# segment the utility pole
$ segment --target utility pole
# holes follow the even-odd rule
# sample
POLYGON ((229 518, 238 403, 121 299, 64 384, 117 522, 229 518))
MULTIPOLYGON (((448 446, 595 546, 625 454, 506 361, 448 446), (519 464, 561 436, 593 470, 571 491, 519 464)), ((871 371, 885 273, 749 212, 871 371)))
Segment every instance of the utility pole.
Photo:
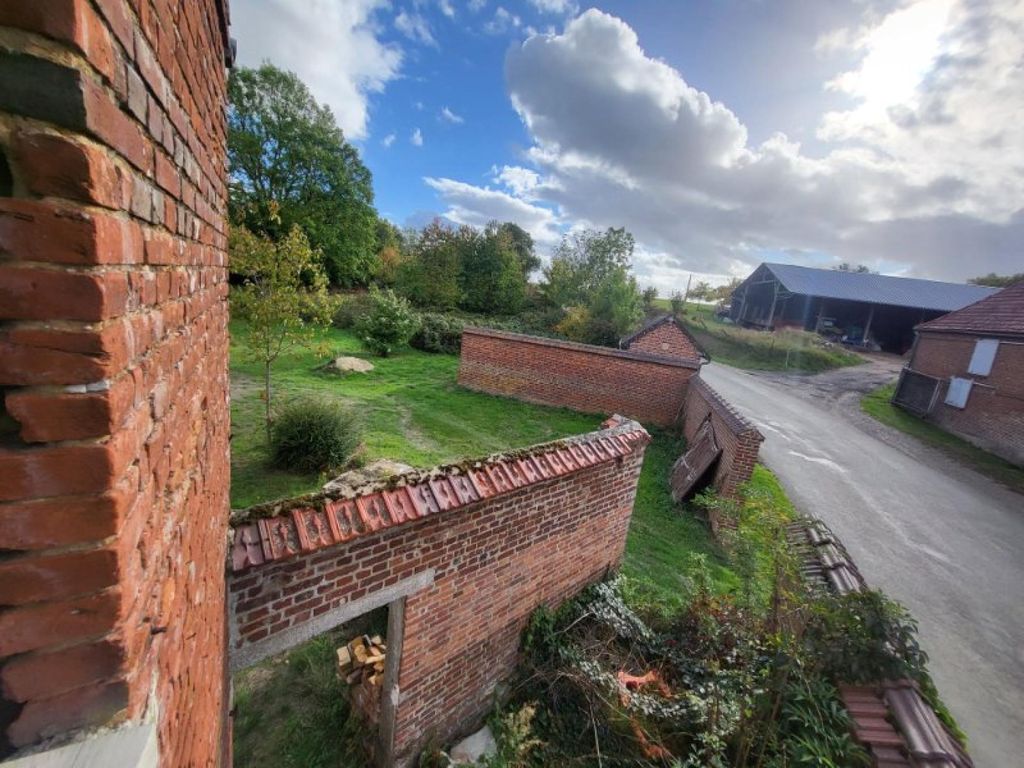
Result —
POLYGON ((683 307, 683 313, 685 314, 686 309, 686 305, 688 301, 692 280, 693 275, 690 273, 687 284, 686 289, 684 296, 683 307))

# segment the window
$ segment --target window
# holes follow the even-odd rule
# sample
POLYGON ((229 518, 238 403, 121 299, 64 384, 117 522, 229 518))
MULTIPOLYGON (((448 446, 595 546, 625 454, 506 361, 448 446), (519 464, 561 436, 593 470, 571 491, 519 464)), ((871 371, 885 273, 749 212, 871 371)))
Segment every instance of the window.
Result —
POLYGON ((956 377, 951 377, 945 399, 945 404, 962 409, 966 407, 967 401, 973 385, 973 381, 969 379, 964 379, 956 377))
POLYGON ((968 368, 968 373, 983 376, 988 376, 991 372, 994 360, 999 344, 999 340, 989 339, 980 339, 976 343, 968 368))

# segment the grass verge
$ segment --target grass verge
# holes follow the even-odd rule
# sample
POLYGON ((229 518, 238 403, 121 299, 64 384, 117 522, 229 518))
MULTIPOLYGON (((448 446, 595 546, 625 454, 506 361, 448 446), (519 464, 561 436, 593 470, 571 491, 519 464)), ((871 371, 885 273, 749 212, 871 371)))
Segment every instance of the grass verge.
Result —
POLYGON ((980 473, 1020 493, 1024 493, 1024 470, 948 432, 893 405, 891 401, 896 385, 895 381, 864 395, 861 400, 861 409, 878 421, 916 438, 974 469, 980 473))
MULTIPOLYGON (((686 305, 683 323, 713 360, 746 370, 784 370, 814 373, 863 363, 861 357, 837 345, 828 345, 816 334, 800 330, 781 330, 771 333, 742 328, 722 321, 714 315, 714 306, 692 303, 686 305)), ((656 300, 660 307, 671 309, 668 300, 656 300)))

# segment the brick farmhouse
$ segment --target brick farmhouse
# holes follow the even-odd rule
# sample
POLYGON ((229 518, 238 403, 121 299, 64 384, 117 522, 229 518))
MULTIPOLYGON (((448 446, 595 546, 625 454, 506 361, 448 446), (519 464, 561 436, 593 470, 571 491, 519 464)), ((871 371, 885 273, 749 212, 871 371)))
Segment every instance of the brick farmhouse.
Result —
POLYGON ((1024 283, 1019 283, 957 311, 918 326, 918 336, 909 362, 902 374, 894 399, 895 403, 957 435, 1018 465, 1024 465, 1024 283))

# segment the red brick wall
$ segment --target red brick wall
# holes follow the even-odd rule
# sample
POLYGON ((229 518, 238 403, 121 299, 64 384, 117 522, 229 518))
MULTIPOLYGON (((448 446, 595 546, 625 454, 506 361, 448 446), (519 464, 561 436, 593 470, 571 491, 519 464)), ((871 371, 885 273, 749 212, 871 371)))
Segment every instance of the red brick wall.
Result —
POLYGON ((685 403, 684 436, 691 443, 702 423, 710 417, 716 440, 722 451, 713 480, 714 485, 723 495, 734 496, 741 485, 751 478, 763 437, 752 423, 739 414, 713 389, 698 377, 691 382, 685 403))
POLYGON ((1000 343, 990 375, 982 376, 966 373, 978 337, 960 334, 926 332, 920 333, 909 368, 942 380, 934 410, 928 418, 949 431, 1016 464, 1024 465, 1024 341, 1005 340, 1000 343), (950 376, 975 380, 965 409, 960 409, 944 404, 950 376))
POLYGON ((652 356, 646 353, 619 350, 483 329, 466 329, 463 333, 458 383, 467 388, 541 404, 566 407, 583 412, 605 414, 618 413, 645 423, 669 427, 677 422, 686 395, 687 383, 699 370, 699 361, 652 356))
POLYGON ((0 6, 0 196, 0 397, 7 415, 0 464, 0 673, 0 752, 87 727, 157 717, 162 765, 213 765, 219 760, 223 703, 223 553, 228 501, 228 437, 225 220, 225 6, 218 0, 5 0, 0 6))
POLYGON ((616 566, 622 558, 647 436, 633 424, 634 440, 629 451, 480 501, 358 536, 350 541, 239 571, 230 576, 233 648, 242 648, 320 616, 331 608, 358 599, 430 569, 435 569, 433 585, 406 598, 404 637, 398 681, 401 702, 397 708, 395 751, 399 764, 408 762, 432 733, 443 743, 473 726, 492 707, 494 686, 514 669, 522 630, 534 609, 544 602, 553 606, 616 566))
POLYGON ((696 360, 701 357, 701 353, 690 336, 672 321, 667 321, 643 334, 629 344, 627 349, 636 352, 641 352, 653 355, 669 356, 685 358, 696 360))

